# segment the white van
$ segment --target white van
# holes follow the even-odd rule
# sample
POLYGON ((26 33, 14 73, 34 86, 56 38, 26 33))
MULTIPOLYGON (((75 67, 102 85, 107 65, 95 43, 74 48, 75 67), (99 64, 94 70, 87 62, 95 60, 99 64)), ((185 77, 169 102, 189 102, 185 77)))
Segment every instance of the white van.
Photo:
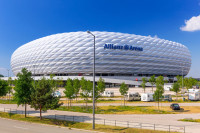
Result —
POLYGON ((141 101, 148 101, 146 102, 150 101, 154 101, 153 96, 154 93, 142 93, 141 96, 141 101))
POLYGON ((131 101, 135 101, 139 100, 140 102, 141 98, 141 97, 139 93, 137 92, 129 92, 126 96, 126 100, 131 101))
POLYGON ((189 95, 189 100, 191 100, 195 101, 200 100, 200 92, 198 91, 196 92, 190 92, 189 95))

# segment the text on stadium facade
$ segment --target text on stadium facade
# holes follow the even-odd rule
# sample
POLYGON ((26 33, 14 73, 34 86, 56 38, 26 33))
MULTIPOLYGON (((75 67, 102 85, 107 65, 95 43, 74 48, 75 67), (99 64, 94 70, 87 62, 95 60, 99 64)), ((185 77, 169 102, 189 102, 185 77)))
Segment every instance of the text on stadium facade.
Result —
POLYGON ((126 45, 123 46, 121 45, 107 44, 105 44, 104 47, 104 49, 115 49, 126 50, 139 51, 143 51, 143 48, 141 47, 137 47, 126 45))

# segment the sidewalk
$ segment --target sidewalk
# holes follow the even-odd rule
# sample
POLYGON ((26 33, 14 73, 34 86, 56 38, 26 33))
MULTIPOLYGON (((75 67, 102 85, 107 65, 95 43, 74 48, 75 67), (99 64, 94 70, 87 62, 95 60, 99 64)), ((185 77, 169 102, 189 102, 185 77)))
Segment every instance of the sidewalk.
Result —
MULTIPOLYGON (((126 127, 130 127, 150 129, 155 129, 152 125, 156 124, 156 130, 162 130, 169 131, 169 125, 170 125, 172 129, 182 132, 183 132, 183 127, 181 126, 186 126, 186 129, 185 129, 187 133, 196 133, 200 131, 200 124, 196 123, 188 122, 177 121, 177 120, 185 118, 191 118, 195 119, 200 118, 200 114, 137 114, 125 115, 105 114, 96 114, 96 123, 101 124, 119 126, 126 127)), ((52 118, 57 119, 74 121, 81 122, 86 122, 91 123, 92 121, 92 114, 75 112, 63 111, 52 110, 48 110, 48 111, 42 113, 43 117, 48 118, 52 118)), ((4 108, 7 108, 6 111, 9 112, 11 107, 11 112, 15 113, 17 108, 17 113, 24 113, 21 111, 24 111, 24 107, 21 106, 17 107, 17 105, 13 104, 0 104, 0 111, 4 111, 4 108)), ((27 108, 29 115, 39 117, 39 111, 35 111, 35 110, 29 107, 27 108)))

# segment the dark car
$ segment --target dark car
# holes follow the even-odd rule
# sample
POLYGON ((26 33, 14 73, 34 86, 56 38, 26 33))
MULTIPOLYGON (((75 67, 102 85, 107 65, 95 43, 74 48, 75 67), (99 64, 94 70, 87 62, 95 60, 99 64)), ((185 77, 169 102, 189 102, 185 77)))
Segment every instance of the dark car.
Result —
POLYGON ((180 110, 180 108, 179 104, 175 103, 174 103, 170 105, 170 108, 173 110, 180 110))

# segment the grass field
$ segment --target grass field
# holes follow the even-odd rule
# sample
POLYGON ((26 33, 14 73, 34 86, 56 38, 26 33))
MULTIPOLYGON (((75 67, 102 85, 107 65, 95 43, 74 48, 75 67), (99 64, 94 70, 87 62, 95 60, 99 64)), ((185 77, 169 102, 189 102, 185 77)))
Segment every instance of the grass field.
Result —
MULTIPOLYGON (((96 110, 96 114, 169 114, 176 113, 170 110, 159 110, 155 107, 138 106, 98 106, 96 110)), ((69 107, 67 107, 62 106, 57 109, 57 110, 68 111, 79 112, 88 113, 92 113, 92 106, 88 106, 87 109, 84 105, 84 107, 78 106, 74 106, 67 108, 69 107)))
POLYGON ((12 100, 6 100, 0 99, 0 104, 16 104, 16 101, 12 100))
MULTIPOLYGON (((97 100, 97 103, 123 103, 124 101, 122 100, 115 100, 111 98, 107 99, 101 99, 97 100)), ((174 103, 172 102, 181 103, 200 103, 200 101, 191 101, 186 99, 184 102, 182 99, 180 99, 176 101, 177 100, 175 100, 171 102, 167 101, 160 101, 160 103, 174 103)), ((148 102, 138 101, 125 101, 126 103, 146 103, 148 102)), ((85 100, 79 100, 75 101, 77 100, 72 100, 72 103, 85 103, 85 100)), ((60 102, 64 102, 62 103, 66 104, 68 103, 68 100, 60 100, 60 102)), ((92 103, 92 100, 88 100, 88 103, 92 103)))
MULTIPOLYGON (((172 112, 174 112, 180 114, 187 114, 196 113, 200 113, 200 106, 181 106, 181 108, 185 109, 183 110, 177 110, 172 112)), ((166 111, 170 111, 171 109, 168 107, 161 107, 162 110, 166 111)))
POLYGON ((186 118, 184 119, 180 119, 179 121, 192 122, 196 122, 200 123, 200 119, 194 119, 190 118, 186 118))
MULTIPOLYGON (((98 106, 95 112, 98 114, 187 114, 196 113, 200 113, 200 106, 184 106, 180 107, 183 109, 174 111, 168 107, 164 106, 160 106, 158 110, 158 107, 156 106, 124 106, 98 106)), ((88 113, 92 113, 92 106, 88 106, 88 108, 80 106, 73 106, 70 108, 63 106, 62 106, 56 110, 67 111, 79 112, 88 113)))
MULTIPOLYGON (((1 118, 5 118, 17 120, 28 122, 44 124, 54 125, 56 126, 69 127, 70 129, 73 128, 83 129, 88 130, 92 130, 92 124, 88 123, 75 122, 59 120, 52 119, 48 119, 44 118, 41 120, 37 117, 30 117, 24 118, 24 115, 14 114, 7 113, 1 112, 0 111, 0 116, 1 118)), ((111 133, 169 133, 166 131, 157 131, 144 129, 128 128, 115 126, 111 126, 96 124, 96 126, 95 131, 111 133)))

